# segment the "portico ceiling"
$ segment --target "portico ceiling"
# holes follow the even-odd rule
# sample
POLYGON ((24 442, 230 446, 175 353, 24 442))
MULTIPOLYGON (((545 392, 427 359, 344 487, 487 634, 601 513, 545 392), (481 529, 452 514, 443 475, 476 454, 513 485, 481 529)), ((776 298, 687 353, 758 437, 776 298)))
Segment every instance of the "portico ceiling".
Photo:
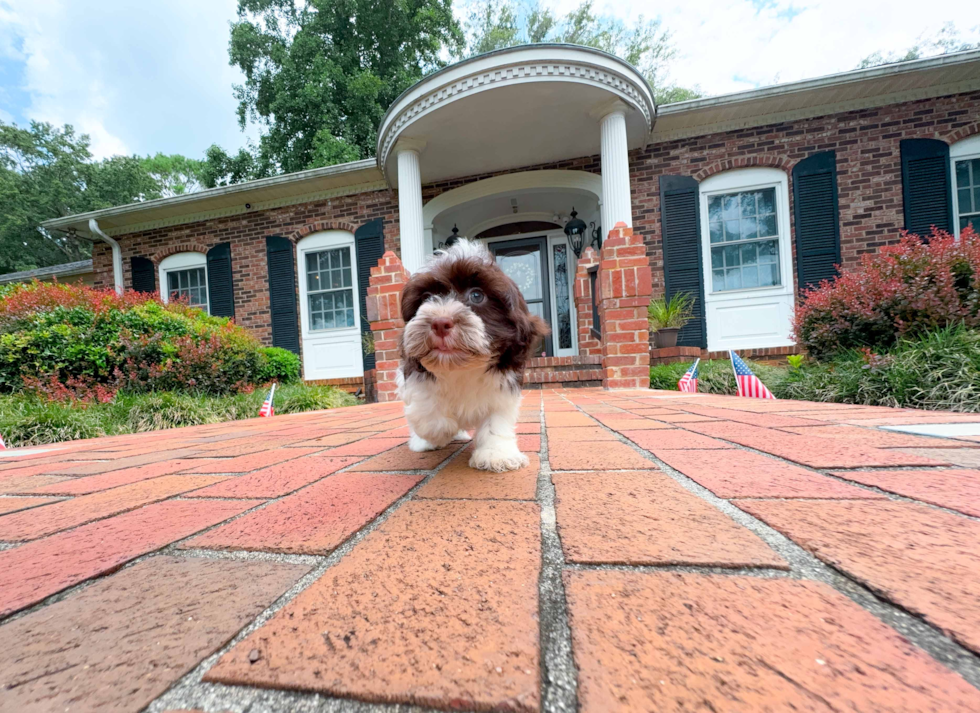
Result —
POLYGON ((645 146, 657 113, 650 86, 634 67, 614 56, 588 48, 563 45, 534 45, 497 51, 455 64, 420 81, 395 101, 383 119, 379 132, 377 161, 390 186, 398 187, 397 154, 398 145, 414 147, 420 154, 421 183, 426 184, 457 177, 484 174, 600 153, 600 118, 614 106, 624 107, 629 148, 645 146))

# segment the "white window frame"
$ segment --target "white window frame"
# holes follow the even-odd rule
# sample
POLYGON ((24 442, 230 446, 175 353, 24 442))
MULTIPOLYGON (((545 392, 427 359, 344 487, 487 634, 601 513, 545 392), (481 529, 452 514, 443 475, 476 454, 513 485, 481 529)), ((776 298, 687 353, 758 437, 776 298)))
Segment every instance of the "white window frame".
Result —
POLYGON ((357 281, 357 267, 354 238, 352 234, 341 231, 330 231, 303 239, 297 250, 298 256, 300 292, 305 310, 305 316, 303 325, 305 333, 316 335, 331 333, 341 333, 355 328, 360 333, 359 288, 357 281), (351 287, 332 290, 321 290, 316 292, 351 290, 354 304, 354 326, 333 327, 314 330, 309 322, 311 317, 306 260, 309 254, 322 252, 342 248, 349 248, 351 264, 351 287))
POLYGON ((704 297, 708 350, 763 348, 789 346, 794 343, 789 337, 796 292, 789 210, 789 181, 786 172, 780 169, 765 167, 752 167, 726 171, 707 178, 699 187, 701 218, 702 282, 705 293, 704 297), (747 288, 714 292, 711 259, 710 228, 708 218, 708 201, 715 195, 775 188, 781 285, 776 286, 747 288), (760 327, 762 331, 748 332, 738 336, 724 336, 723 325, 733 316, 766 309, 775 310, 778 322, 749 322, 760 327), (766 332, 771 327, 775 332, 766 332))
POLYGON ((980 159, 980 133, 950 145, 950 157, 949 166, 952 191, 953 221, 954 234, 958 241, 960 234, 960 220, 955 166, 958 161, 980 159))
POLYGON ((792 268, 792 247, 790 233, 788 181, 786 172, 779 169, 754 167, 726 171, 710 177, 700 184, 702 259, 706 297, 714 301, 743 298, 748 294, 793 294, 795 278, 792 268), (711 264, 711 248, 708 212, 709 199, 714 196, 775 188, 780 272, 781 285, 718 291, 714 291, 711 264))
POLYGON ((197 268, 203 268, 205 272, 205 284, 207 296, 207 302, 205 309, 210 315, 210 293, 207 287, 208 282, 207 263, 207 256, 199 252, 181 252, 167 257, 161 261, 158 267, 158 276, 161 298, 164 303, 169 303, 169 286, 168 273, 197 268))

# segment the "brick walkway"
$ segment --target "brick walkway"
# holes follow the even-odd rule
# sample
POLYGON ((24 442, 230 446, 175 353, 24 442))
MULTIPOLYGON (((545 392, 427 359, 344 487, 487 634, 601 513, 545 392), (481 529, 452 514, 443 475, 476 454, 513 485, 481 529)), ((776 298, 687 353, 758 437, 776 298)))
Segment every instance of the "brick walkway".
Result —
POLYGON ((581 389, 526 393, 519 433, 532 464, 516 473, 490 474, 469 470, 465 443, 428 454, 411 454, 398 403, 78 442, 16 458, 0 458, 0 711, 307 711, 439 709, 531 711, 979 711, 980 698, 980 437, 940 438, 881 430, 880 425, 979 421, 973 416, 811 403, 581 389))

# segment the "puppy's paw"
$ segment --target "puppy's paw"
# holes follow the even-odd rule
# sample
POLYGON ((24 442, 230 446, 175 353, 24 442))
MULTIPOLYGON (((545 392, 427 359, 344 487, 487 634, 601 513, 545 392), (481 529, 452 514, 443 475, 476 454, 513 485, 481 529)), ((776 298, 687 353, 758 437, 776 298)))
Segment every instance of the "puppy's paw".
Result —
POLYGON ((432 444, 416 434, 412 434, 409 439, 408 444, 409 450, 415 452, 423 452, 437 450, 438 446, 432 444))
POLYGON ((461 430, 454 436, 453 441, 469 442, 472 438, 467 431, 461 430))
POLYGON ((469 460, 469 467, 477 469, 498 472, 513 471, 529 465, 529 458, 519 451, 515 445, 510 447, 497 449, 486 447, 476 449, 469 460))

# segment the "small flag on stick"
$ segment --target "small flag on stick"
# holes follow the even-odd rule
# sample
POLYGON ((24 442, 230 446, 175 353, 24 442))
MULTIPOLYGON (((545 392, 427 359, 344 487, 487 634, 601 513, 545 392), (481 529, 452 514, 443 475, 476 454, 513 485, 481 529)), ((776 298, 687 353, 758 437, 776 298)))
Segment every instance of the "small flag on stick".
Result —
POLYGON ((4 441, 2 437, 2 435, 0 435, 0 451, 5 450, 6 450, 6 446, 4 441))
POLYGON ((276 387, 276 383, 273 382, 271 389, 259 412, 259 417, 270 417, 274 416, 274 409, 273 400, 276 387))
POLYGON ((762 382, 759 378, 755 376, 742 359, 731 349, 730 355, 737 384, 737 395, 743 397, 767 399, 771 399, 775 400, 776 398, 762 382))
POLYGON ((678 390, 682 392, 691 393, 697 393, 698 373, 698 366, 700 361, 699 357, 678 382, 678 390))

